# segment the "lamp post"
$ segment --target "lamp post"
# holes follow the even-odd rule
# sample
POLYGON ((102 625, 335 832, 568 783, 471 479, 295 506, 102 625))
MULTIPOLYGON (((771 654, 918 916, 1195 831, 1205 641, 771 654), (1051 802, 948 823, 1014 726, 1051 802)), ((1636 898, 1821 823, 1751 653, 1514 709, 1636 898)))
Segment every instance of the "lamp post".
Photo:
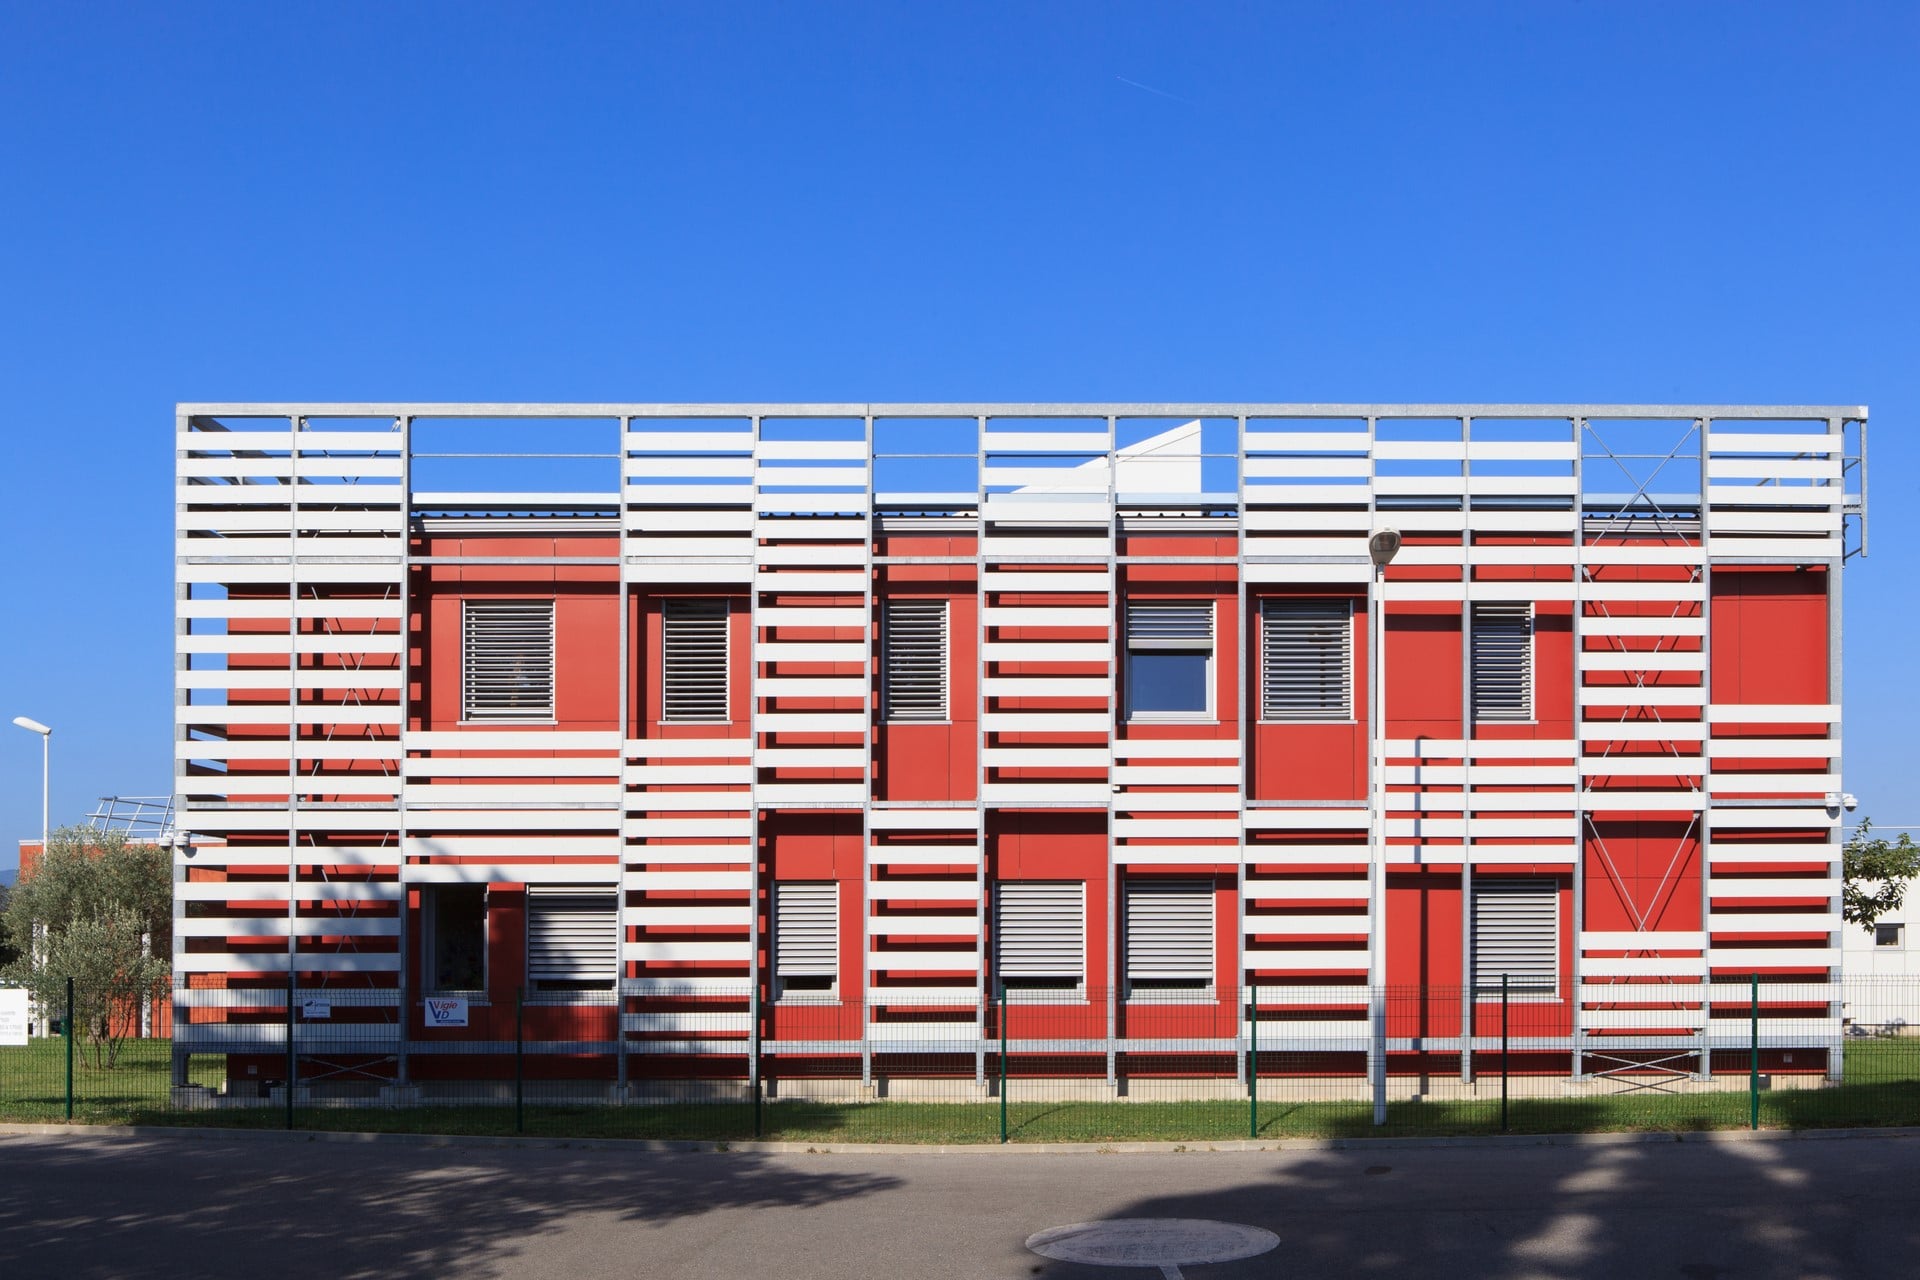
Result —
POLYGON ((14 725, 41 735, 43 744, 42 799, 42 826, 41 857, 46 855, 49 830, 48 782, 49 776, 51 727, 25 716, 17 716, 12 720, 14 725))
POLYGON ((1373 1104, 1373 1124, 1386 1124, 1387 1010, 1386 985, 1386 902, 1384 830, 1385 808, 1384 692, 1385 682, 1383 573, 1403 544, 1400 532, 1384 525, 1371 534, 1367 548, 1374 568, 1369 603, 1369 652, 1371 675, 1368 704, 1369 744, 1369 894, 1368 970, 1370 1017, 1368 1065, 1373 1104))

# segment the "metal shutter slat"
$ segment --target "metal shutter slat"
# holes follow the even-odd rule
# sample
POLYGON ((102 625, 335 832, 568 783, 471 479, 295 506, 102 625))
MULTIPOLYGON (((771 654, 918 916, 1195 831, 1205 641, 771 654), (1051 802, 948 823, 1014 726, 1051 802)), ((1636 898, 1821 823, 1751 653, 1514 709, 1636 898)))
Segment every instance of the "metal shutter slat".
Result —
POLYGON ((883 693, 885 718, 890 721, 945 721, 948 717, 948 606, 945 600, 902 600, 886 600, 883 605, 883 693))
POLYGON ((729 669, 728 602, 721 600, 671 600, 663 602, 662 625, 662 721, 716 722, 729 719, 729 669))
POLYGON ((1474 985, 1482 995, 1500 991, 1502 973, 1508 974, 1510 992, 1532 994, 1557 991, 1559 963, 1559 890, 1555 882, 1491 881, 1475 884, 1472 909, 1474 985))
POLYGON ((1038 978, 1080 978, 1084 969, 1084 886, 1079 884, 1023 882, 1009 882, 998 885, 995 894, 995 933, 998 975, 1003 979, 1038 978))
POLYGON ((1483 602, 1472 605, 1471 669, 1474 719, 1490 721, 1525 721, 1533 719, 1533 611, 1529 602, 1483 602))
POLYGON ((775 886, 774 967, 777 978, 838 975, 838 918, 837 885, 832 883, 781 883, 775 886))
POLYGON ((528 893, 527 926, 528 979, 532 982, 610 981, 616 976, 618 952, 616 899, 613 893, 529 886, 528 893))
POLYGON ((1211 650, 1213 642, 1214 609, 1210 602, 1136 602, 1126 605, 1126 644, 1131 649, 1211 650))
POLYGON ((555 658, 554 609, 553 601, 468 601, 462 605, 462 719, 472 721, 551 720, 554 714, 555 658))
POLYGON ((1343 601, 1290 601, 1268 600, 1262 602, 1262 719, 1268 721, 1350 719, 1352 715, 1352 605, 1343 601))
POLYGON ((1212 981, 1214 973, 1215 949, 1215 913, 1212 886, 1200 881, 1157 884, 1128 884, 1125 895, 1125 968, 1128 978, 1212 981))

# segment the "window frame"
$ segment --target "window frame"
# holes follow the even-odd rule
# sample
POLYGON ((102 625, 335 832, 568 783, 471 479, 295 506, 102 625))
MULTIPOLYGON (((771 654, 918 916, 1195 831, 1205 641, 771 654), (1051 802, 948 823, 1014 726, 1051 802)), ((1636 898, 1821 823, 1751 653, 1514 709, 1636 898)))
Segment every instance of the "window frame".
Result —
MULTIPOLYGON (((661 600, 661 630, 658 720, 662 725, 727 724, 732 722, 732 620, 734 613, 732 598, 723 597, 666 597, 661 600), (673 713, 673 695, 671 691, 674 657, 670 632, 675 623, 673 614, 694 609, 718 611, 721 669, 719 680, 721 709, 718 715, 677 715, 673 713)), ((713 618, 693 618, 684 621, 713 622, 713 618)))
POLYGON ((770 971, 773 999, 781 1003, 838 1002, 841 959, 841 899, 840 882, 833 880, 774 881, 769 946, 770 971), (827 972, 790 972, 784 967, 783 936, 798 923, 787 918, 785 904, 794 890, 819 891, 827 900, 830 916, 827 928, 827 940, 831 954, 827 972), (795 978, 810 979, 825 978, 824 982, 807 981, 795 986, 795 978))
POLYGON ((1875 922, 1873 943, 1875 950, 1904 950, 1906 926, 1903 922, 1875 922), (1882 941, 1882 930, 1891 930, 1891 941, 1882 941))
POLYGON ((943 597, 884 597, 881 603, 881 711, 883 724, 948 724, 952 723, 951 690, 952 657, 951 634, 951 601, 943 597), (938 609, 938 714, 898 714, 896 709, 895 640, 900 624, 895 615, 924 608, 938 609))
POLYGON ((1218 723, 1216 694, 1219 635, 1217 601, 1212 599, 1130 598, 1123 601, 1122 642, 1124 665, 1121 683, 1124 721, 1140 723, 1218 723), (1205 654, 1203 683, 1204 695, 1203 706, 1197 709, 1147 710, 1137 709, 1136 680, 1141 657, 1172 653, 1205 654), (1151 615, 1158 610, 1205 608, 1207 632, 1205 641, 1179 637, 1135 635, 1134 622, 1137 615, 1151 615))
POLYGON ((1264 724, 1356 724, 1355 688, 1356 616, 1354 601, 1347 597, 1262 597, 1260 603, 1259 723, 1264 724), (1294 613, 1304 621, 1313 621, 1310 610, 1324 609, 1326 617, 1318 621, 1331 622, 1336 612, 1344 610, 1344 631, 1342 662, 1344 685, 1341 698, 1343 709, 1331 714, 1276 715, 1272 713, 1270 691, 1277 658, 1272 647, 1274 614, 1294 613))
MULTIPOLYGON (((1469 636, 1470 708, 1473 724, 1537 724, 1537 611, 1533 600, 1502 600, 1498 601, 1473 601, 1468 604, 1469 636), (1484 684, 1481 670, 1483 634, 1509 630, 1520 609, 1524 611, 1525 640, 1517 649, 1524 657, 1523 687, 1524 709, 1519 711, 1500 709, 1489 710, 1483 703, 1483 691, 1491 698, 1493 691, 1484 684), (1501 614, 1495 611, 1506 611, 1507 622, 1499 621, 1501 614), (1495 620, 1483 623, 1483 616, 1495 620)), ((1485 656, 1490 661, 1500 655, 1490 651, 1485 656)))
POLYGON ((1561 1001, 1566 980, 1563 963, 1563 887, 1556 877, 1501 876, 1476 879, 1472 882, 1468 974, 1476 1002, 1498 1001, 1501 991, 1498 973, 1492 975, 1490 982, 1482 982, 1482 958, 1483 907, 1503 897, 1517 898, 1526 892, 1541 895, 1548 902, 1551 937, 1546 941, 1548 966, 1552 974, 1551 985, 1527 983, 1525 974, 1509 976, 1521 979, 1519 985, 1509 984, 1508 995, 1511 1001, 1542 1003, 1561 1001))
MULTIPOLYGON (((1087 964, 1087 882, 1076 880, 1036 879, 1030 880, 996 881, 993 886, 991 959, 995 991, 1003 991, 1009 1001, 1085 1003, 1088 997, 1087 964), (1078 954, 1077 970, 1069 980, 1063 972, 1047 972, 1042 968, 1008 974, 1006 911, 1008 894, 1068 890, 1075 892, 1077 934, 1073 940, 1078 954)), ((1027 903, 1028 909, 1043 910, 1045 903, 1027 903)))
MULTIPOLYGON (((1200 878, 1166 879, 1143 877, 1122 881, 1120 924, 1122 935, 1119 950, 1125 999, 1138 1003, 1211 1003, 1216 997, 1219 937, 1219 910, 1215 882, 1200 878), (1196 898, 1202 901, 1207 921, 1204 972, 1187 975, 1150 975, 1144 978, 1135 974, 1136 898, 1153 894, 1196 898)), ((1158 927, 1179 926, 1177 921, 1156 923, 1158 927)))
POLYGON ((492 923, 488 887, 483 884, 443 884, 428 886, 423 901, 421 975, 423 994, 468 996, 470 1005, 475 997, 484 998, 489 992, 491 927, 492 923), (443 899, 457 893, 477 893, 479 900, 479 984, 475 986, 443 986, 439 977, 438 949, 442 939, 440 912, 443 899))
MULTIPOLYGON (((465 598, 461 600, 460 693, 460 723, 480 725, 515 724, 551 725, 557 722, 557 601, 552 598, 465 598), (475 703, 484 692, 476 687, 475 675, 477 662, 512 662, 512 654, 486 655, 476 653, 476 623, 490 613, 504 615, 510 612, 543 609, 545 613, 545 706, 523 711, 510 706, 489 708, 475 703)), ((510 621, 504 617, 495 617, 495 624, 510 621)), ((510 690, 500 696, 515 697, 510 690)))
POLYGON ((549 1002, 565 1002, 586 995, 617 992, 621 973, 620 892, 616 887, 597 884, 544 884, 525 886, 523 942, 526 985, 529 996, 549 1002), (554 900, 568 898, 605 898, 607 905, 608 971, 605 976, 542 977, 535 972, 535 919, 540 899, 554 900))

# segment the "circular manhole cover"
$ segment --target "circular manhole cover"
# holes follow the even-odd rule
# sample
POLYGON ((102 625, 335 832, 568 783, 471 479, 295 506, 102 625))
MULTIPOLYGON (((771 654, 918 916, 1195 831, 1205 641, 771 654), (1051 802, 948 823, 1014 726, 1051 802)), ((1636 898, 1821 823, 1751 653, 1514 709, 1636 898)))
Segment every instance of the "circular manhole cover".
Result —
POLYGON ((1177 1276, 1180 1266, 1225 1262, 1256 1256, 1276 1248, 1280 1237, 1259 1227, 1210 1220, 1135 1218, 1073 1224, 1039 1231, 1027 1239, 1025 1247, 1042 1256, 1059 1261, 1106 1266, 1156 1268, 1177 1276))

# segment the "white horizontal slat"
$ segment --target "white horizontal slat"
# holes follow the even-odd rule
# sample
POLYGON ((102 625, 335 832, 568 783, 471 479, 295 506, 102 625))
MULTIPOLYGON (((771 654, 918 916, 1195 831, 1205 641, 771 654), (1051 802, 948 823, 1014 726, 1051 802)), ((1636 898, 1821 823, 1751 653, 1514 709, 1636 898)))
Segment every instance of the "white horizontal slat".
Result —
POLYGON ((1837 789, 1838 776, 1828 773, 1723 773, 1708 774, 1706 784, 1708 792, 1784 792, 1794 794, 1812 793, 1822 795, 1837 789))
POLYGON ((1265 809, 1249 810, 1244 814, 1245 826, 1250 830, 1303 829, 1363 829, 1369 825, 1369 812, 1363 808, 1316 807, 1306 808, 1265 809))
MULTIPOLYGON (((1243 952, 1243 962, 1247 968, 1298 971, 1324 971, 1365 972, 1368 963, 1366 950, 1362 949, 1320 951, 1294 950, 1271 950, 1249 945, 1243 952)), ((1269 1028, 1262 1024, 1262 1043, 1268 1043, 1269 1028)), ((1366 1033, 1363 1027, 1354 1033, 1363 1043, 1366 1033)), ((1274 1024, 1280 1027, 1291 1027, 1291 1024, 1274 1024)))
POLYGON ((846 782, 777 782, 760 784, 753 795, 760 805, 771 806, 803 802, 827 802, 857 806, 863 802, 867 794, 867 784, 859 781, 846 782))
POLYGON ((1710 838, 1708 847, 1709 861, 1714 862, 1739 863, 1829 863, 1840 856, 1840 846, 1833 839, 1811 842, 1718 841, 1710 838))
POLYGON ((623 834, 629 839, 697 838, 714 837, 749 837, 753 835, 754 821, 751 816, 694 819, 628 818, 622 825, 623 834))
POLYGON ((882 842, 869 847, 868 860, 875 866, 977 866, 980 860, 980 850, 978 845, 942 844, 889 845, 882 842))
POLYGON ((1736 912, 1710 912, 1708 918, 1709 929, 1714 933, 1752 932, 1774 934, 1811 933, 1832 933, 1843 929, 1843 917, 1837 912, 1805 913, 1766 913, 1744 914, 1736 912))
POLYGON ((1579 772, 1585 777, 1657 777, 1698 776, 1704 772, 1704 761, 1700 756, 1645 755, 1583 756, 1579 763, 1579 772))
POLYGON ((1708 459, 1706 471, 1710 481, 1752 479, 1771 481, 1786 480, 1839 480, 1841 473, 1841 459, 1837 456, 1820 459, 1799 459, 1779 457, 1747 458, 1713 456, 1708 459))
POLYGON ((866 727, 869 717, 865 711, 811 713, 757 712, 752 720, 756 731, 764 733, 819 732, 859 733, 866 727))
POLYGON ((1367 453, 1370 445, 1369 435, 1363 430, 1321 431, 1271 431, 1249 430, 1242 435, 1242 448, 1248 452, 1290 453, 1337 452, 1367 453))
POLYGON ((1813 561, 1838 557, 1844 553, 1842 539, 1837 536, 1823 537, 1767 537, 1747 538, 1720 536, 1719 529, 1726 526, 1717 524, 1713 547, 1715 558, 1763 557, 1773 559, 1789 559, 1813 561))
POLYGON ((1028 783, 989 782, 984 785, 983 798, 992 803, 1012 804, 1054 801, 1058 802, 1073 801, 1103 805, 1112 797, 1111 786, 1105 782, 1055 782, 1028 783))
MULTIPOLYGON (((1575 703, 1585 715, 1594 715, 1592 708, 1634 707, 1675 707, 1697 709, 1704 705, 1707 692, 1704 684, 1681 685, 1625 684, 1592 684, 1575 688, 1575 703)), ((1585 664, 1581 664, 1582 674, 1586 671, 1585 664)))
POLYGON ((624 742, 625 755, 653 759, 688 759, 695 758, 718 759, 739 759, 753 756, 754 744, 751 738, 675 737, 676 738, 629 739, 624 742))
POLYGON ((1369 915, 1363 911, 1338 914, 1300 915, 1248 915, 1246 922, 1246 932, 1268 938, 1303 937, 1341 937, 1364 936, 1369 932, 1369 915))
MULTIPOLYGON (((1819 486, 1805 484, 1783 485, 1768 485, 1760 483, 1709 483, 1706 487, 1706 498, 1711 507, 1732 506, 1841 506, 1846 498, 1845 489, 1838 484, 1819 486)), ((1717 525, 1719 512, 1709 512, 1710 525, 1717 525)))
POLYGON ((1104 629, 1108 627, 1112 616, 1112 610, 1103 604, 1084 607, 988 607, 982 611, 982 622, 988 626, 1032 626, 1104 629))
MULTIPOLYGON (((1241 833, 1239 819, 1188 818, 1178 823, 1178 834, 1191 838, 1237 839, 1241 833)), ((1164 820, 1115 817, 1110 824, 1114 836, 1130 839, 1163 840, 1170 834, 1170 824, 1164 820)), ((1233 861, 1232 849, 1222 849, 1222 860, 1233 861)))
POLYGON ((409 884, 486 884, 490 883, 615 885, 620 881, 621 869, 616 863, 570 863, 560 864, 503 862, 486 864, 464 863, 407 864, 403 869, 403 880, 409 884))
POLYGON ((284 916, 270 917, 235 917, 198 916, 178 919, 173 923, 176 937, 209 938, 316 937, 398 937, 400 932, 400 922, 397 916, 338 916, 326 917, 304 916, 290 920, 284 916))
MULTIPOLYGON (((1248 505, 1242 512, 1243 527, 1249 531, 1269 531, 1296 530, 1314 532, 1349 531, 1364 534, 1370 528, 1368 515, 1365 511, 1339 510, 1305 510, 1288 507, 1277 508, 1248 505)), ((1263 500, 1261 494, 1249 494, 1249 504, 1263 500)), ((1264 497, 1269 501, 1276 495, 1270 489, 1264 497)), ((1405 527, 1407 522, 1402 518, 1399 522, 1405 527)))
POLYGON ((1111 749, 1115 758, 1141 758, 1239 760, 1240 744, 1234 739, 1119 738, 1112 742, 1111 749))
POLYGON ((1207 792, 1193 791, 1138 792, 1129 791, 1111 796, 1116 812, 1135 813, 1168 812, 1238 811, 1240 804, 1239 796, 1229 789, 1207 792))
POLYGON ((1841 948, 1805 947, 1715 949, 1709 953, 1710 969, 1743 971, 1749 968, 1830 968, 1841 963, 1841 948))
POLYGON ((1829 810, 1816 804, 1795 808, 1755 808, 1722 805, 1714 810, 1714 823, 1717 828, 1740 828, 1837 829, 1840 823, 1838 810, 1829 810))
MULTIPOLYGON (((1298 878, 1272 879, 1249 877, 1245 883, 1245 893, 1250 901, 1269 901, 1293 903, 1335 901, 1360 901, 1368 898, 1368 884, 1364 877, 1340 879, 1322 878, 1298 878)), ((1367 852, 1364 846, 1356 846, 1359 860, 1364 860, 1367 852)))
POLYGON ((981 557, 991 563, 1014 557, 1040 556, 1053 557, 1085 557, 1095 560, 1104 559, 1113 553, 1113 538, 1107 534, 1068 536, 1061 537, 1023 536, 996 533, 982 541, 981 557))
POLYGON ((867 680, 861 676, 820 676, 763 677, 754 684, 753 691, 758 697, 860 698, 870 690, 867 680))
POLYGON ((868 646, 862 642, 823 641, 815 642, 780 642, 762 641, 754 645, 754 659, 761 662, 837 662, 860 663, 865 661, 868 655, 868 646))
POLYGON ((1706 655, 1701 651, 1684 651, 1666 649, 1655 651, 1586 650, 1578 654, 1577 661, 1581 669, 1589 671, 1704 671, 1706 655))
POLYGON ((1705 636, 1705 617, 1640 617, 1603 615, 1582 617, 1579 624, 1584 636, 1648 636, 1659 637, 1678 636, 1682 637, 1705 636))
POLYGON ((1707 436, 1707 448, 1711 454, 1742 453, 1768 453, 1779 454, 1824 453, 1840 454, 1844 451, 1843 437, 1827 432, 1760 433, 1710 430, 1707 436))
POLYGON ((986 569, 981 576, 983 589, 999 592, 1110 592, 1113 576, 1105 571, 1052 571, 1035 568, 1002 567, 986 569))
POLYGON ((868 755, 863 747, 816 745, 759 749, 753 752, 754 766, 765 768, 853 768, 864 767, 868 755))
MULTIPOLYGON (((704 764, 700 765, 648 765, 628 766, 625 770, 626 784, 644 786, 689 785, 713 787, 751 784, 755 775, 754 766, 749 764, 727 765, 704 764)), ((533 762, 527 762, 532 767, 539 767, 533 762)))
POLYGON ((1025 452, 1106 454, 1110 447, 1108 432, 1100 431, 1032 431, 1018 432, 989 430, 981 435, 981 449, 987 453, 1006 452, 1025 452))
POLYGON ((1193 786, 1237 786, 1242 772, 1237 766, 1202 765, 1198 766, 1120 766, 1112 770, 1112 782, 1130 785, 1193 786))
POLYGON ((988 711, 980 717, 981 728, 987 732, 1104 733, 1110 726, 1110 718, 1107 712, 1010 712, 988 711))
POLYGON ((624 919, 627 925, 646 927, 663 927, 724 925, 745 929, 751 926, 753 907, 747 903, 716 905, 700 903, 675 903, 671 905, 627 906, 624 919))
MULTIPOLYGON (((1711 899, 1722 900, 1762 898, 1801 899, 1829 899, 1840 894, 1840 879, 1827 877, 1783 877, 1773 878, 1716 876, 1708 880, 1711 899)), ((1722 811, 1716 811, 1716 822, 1722 815, 1722 811)))
POLYGON ((977 938, 981 931, 978 914, 943 916, 916 914, 909 917, 874 916, 867 921, 868 932, 877 938, 897 935, 960 938, 977 938))
MULTIPOLYGON (((1368 460, 1362 457, 1345 458, 1341 457, 1264 458, 1249 456, 1243 462, 1243 474, 1249 482, 1303 478, 1366 477, 1370 470, 1368 460)), ((1365 486, 1355 485, 1349 488, 1359 496, 1355 500, 1365 502, 1365 486)))
POLYGON ((1137 838, 1113 848, 1113 859, 1119 865, 1200 865, 1220 867, 1230 867, 1238 863, 1238 849, 1226 844, 1208 845, 1144 842, 1142 838, 1137 838))
POLYGON ((916 877, 905 879, 867 881, 866 894, 869 900, 893 902, 909 901, 976 902, 980 900, 980 887, 973 880, 939 880, 926 877, 916 877))
POLYGON ((989 641, 982 647, 982 655, 988 662, 1010 662, 1105 663, 1111 660, 1114 646, 1106 642, 1070 641, 989 641))
POLYGON ((978 827, 980 819, 978 811, 972 808, 898 808, 872 807, 867 816, 869 828, 875 830, 972 830, 978 827))
POLYGON ((1019 697, 1044 699, 1065 698, 1106 698, 1111 690, 1110 680, 1105 676, 1095 677, 1037 676, 988 676, 979 681, 982 693, 991 697, 1019 697))
POLYGON ((1819 704, 1737 704, 1715 703, 1709 706, 1707 719, 1711 724, 1770 723, 1818 724, 1837 723, 1840 718, 1838 706, 1819 704))
POLYGON ((727 961, 745 964, 751 960, 751 943, 745 939, 738 940, 654 942, 650 941, 627 941, 621 945, 621 959, 630 962, 727 961))
POLYGON ((982 763, 995 768, 1030 768, 1051 770, 1067 767, 1105 768, 1110 764, 1111 752, 1107 746, 1039 746, 1035 747, 985 747, 980 752, 982 763))
POLYGON ((1697 931, 1580 931, 1577 935, 1577 943, 1582 949, 1605 950, 1657 950, 1666 951, 1685 950, 1700 951, 1706 946, 1706 934, 1697 931))
POLYGON ((753 581, 757 590, 769 592, 792 593, 828 593, 840 595, 858 595, 868 583, 867 574, 858 570, 843 570, 812 572, 791 569, 774 571, 759 568, 753 581))
POLYGON ((686 891, 719 892, 746 892, 753 888, 754 874, 751 870, 708 870, 689 872, 626 872, 621 881, 622 887, 630 891, 653 892, 686 891))
POLYGON ((1301 564, 1248 562, 1244 564, 1242 570, 1243 579, 1250 583, 1348 584, 1366 581, 1371 575, 1371 568, 1364 560, 1350 563, 1305 563, 1301 564))
POLYGON ((1707 966, 1704 956, 1643 956, 1627 958, 1615 957, 1583 957, 1580 962, 1581 973, 1593 977, 1699 977, 1705 975, 1707 966))
POLYGON ((814 607, 798 606, 764 606, 757 612, 758 621, 763 628, 794 626, 847 628, 865 628, 868 614, 861 607, 823 606, 814 607))

